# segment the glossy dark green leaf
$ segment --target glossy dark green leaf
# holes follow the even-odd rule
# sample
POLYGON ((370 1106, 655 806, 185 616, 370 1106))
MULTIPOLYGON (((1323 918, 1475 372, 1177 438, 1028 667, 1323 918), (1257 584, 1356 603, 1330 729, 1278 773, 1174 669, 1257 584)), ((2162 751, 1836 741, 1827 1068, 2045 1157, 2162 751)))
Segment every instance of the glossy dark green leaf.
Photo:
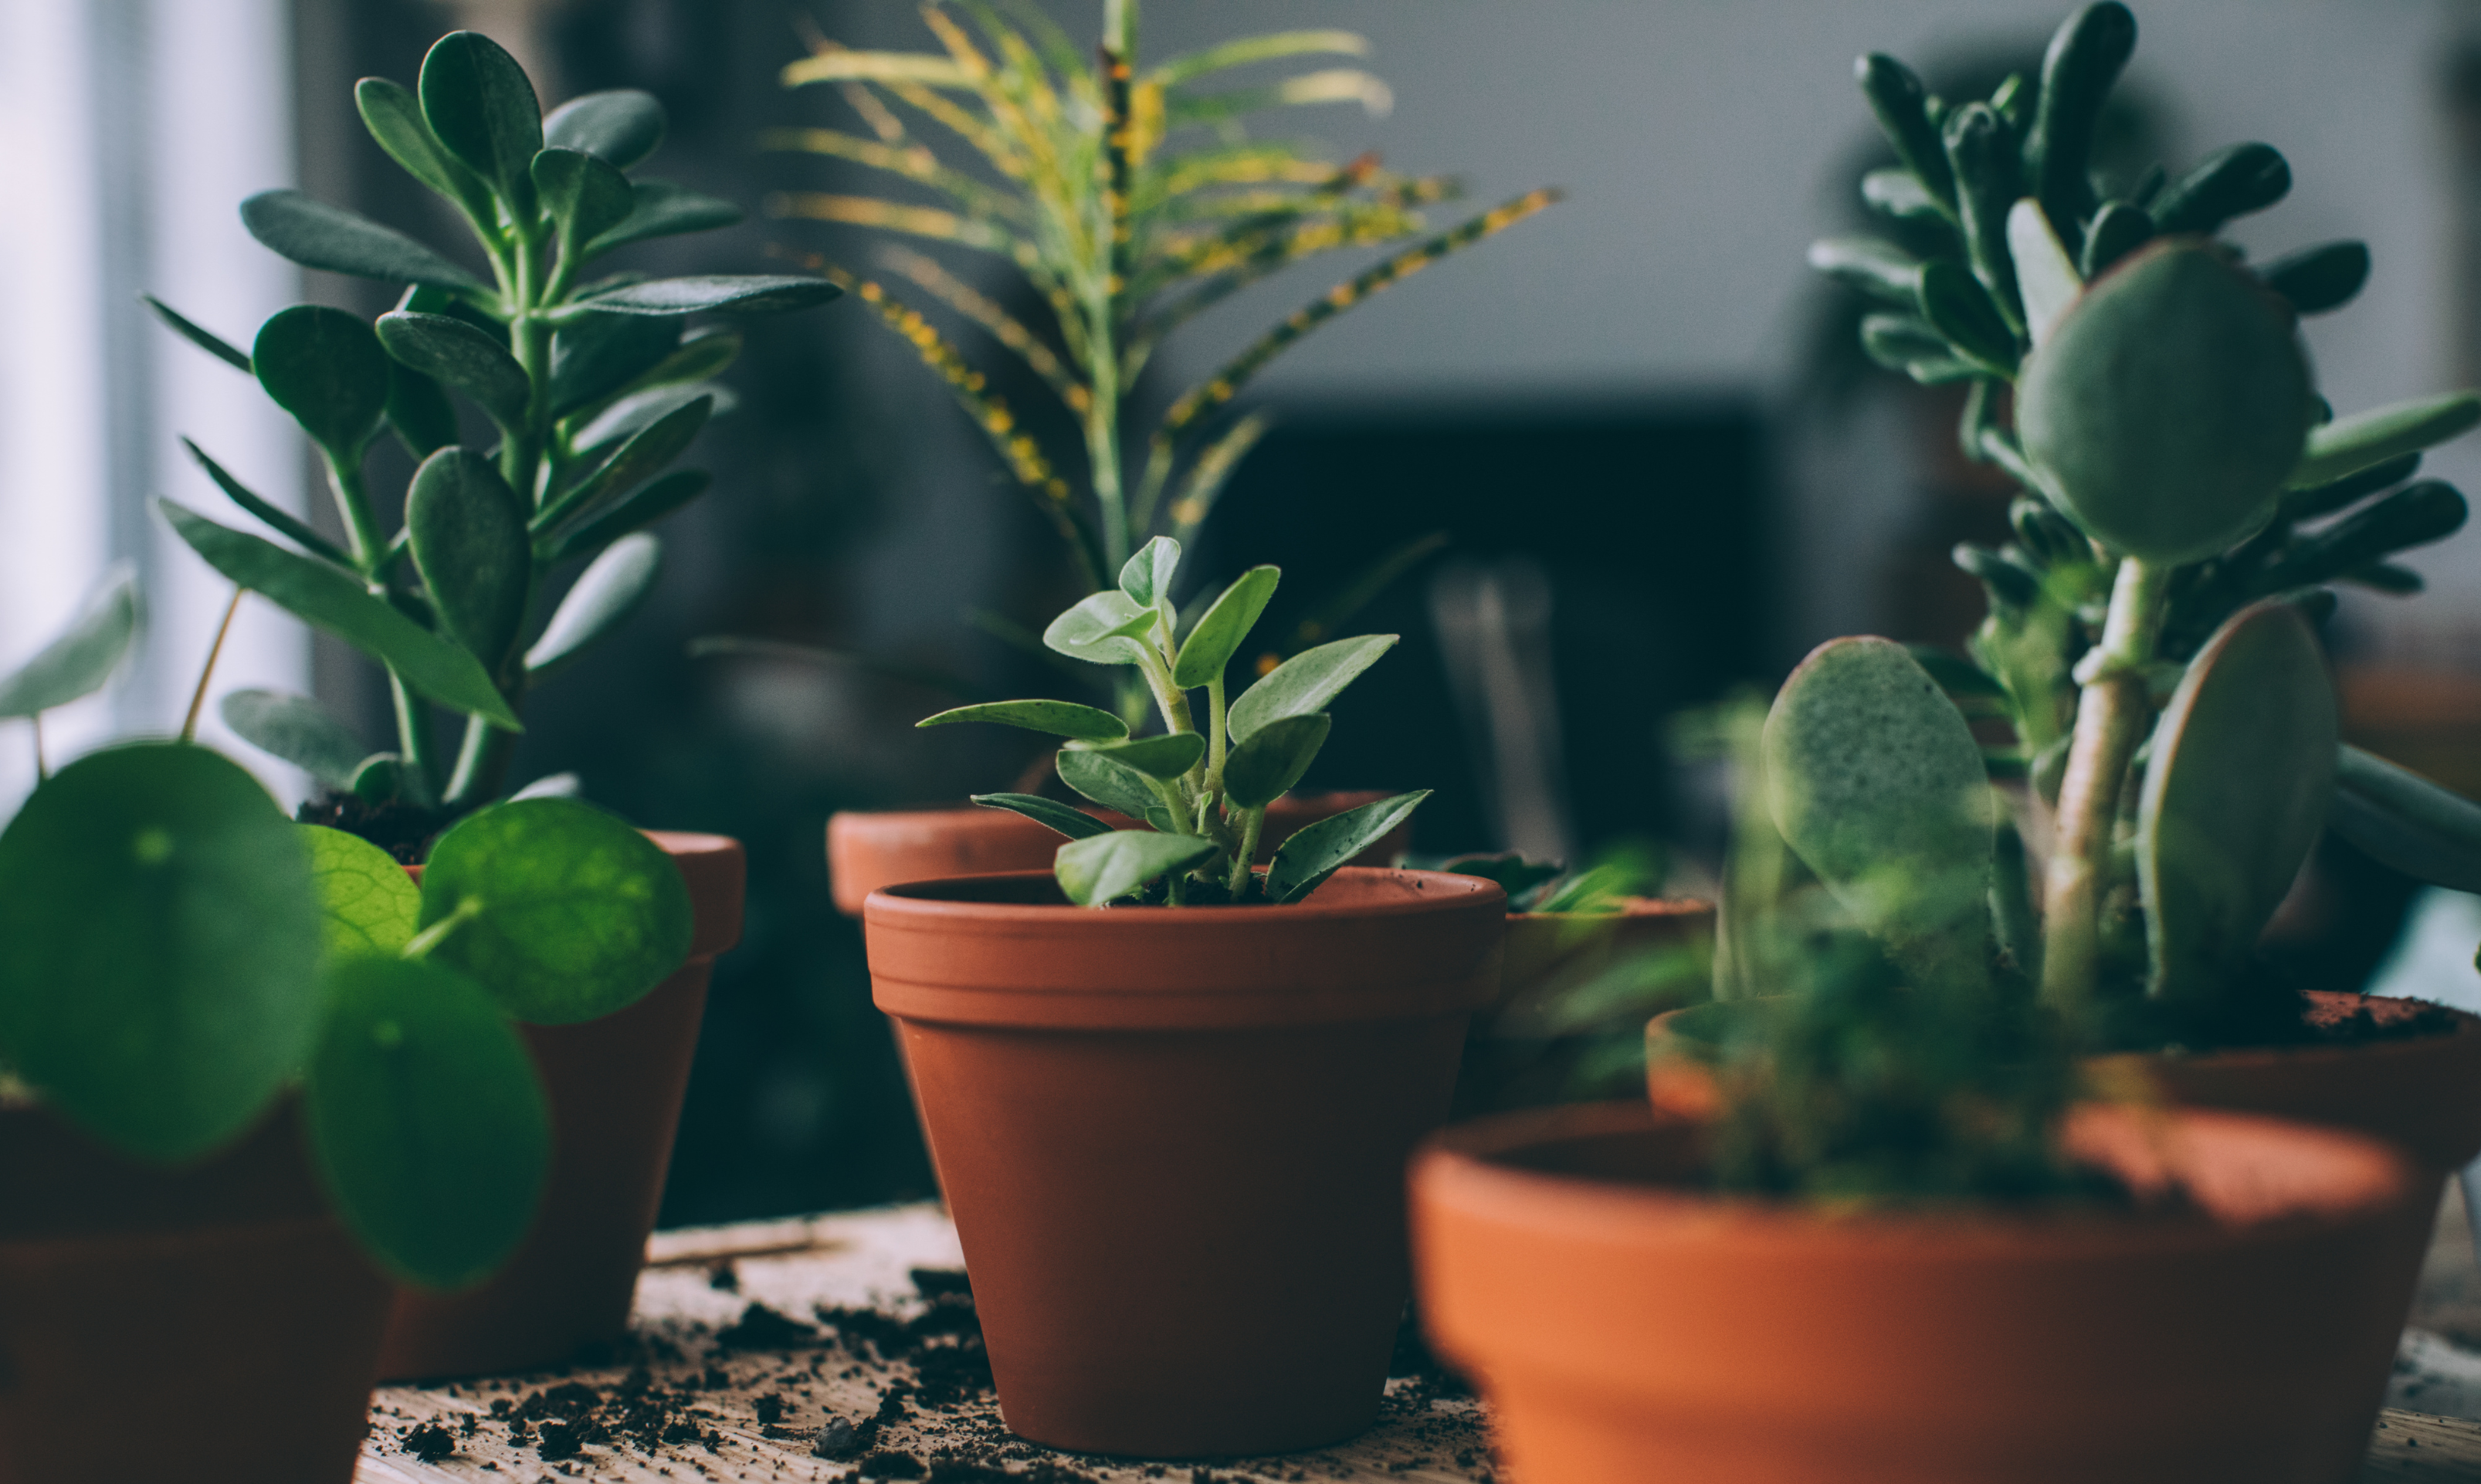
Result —
POLYGON ((1812 243, 1807 257, 1811 269, 1834 277, 1872 299, 1910 309, 1917 301, 1921 264, 1919 258, 1893 244, 1872 238, 1829 238, 1812 243))
POLYGON ((1926 92, 1918 77, 1900 61, 1882 53, 1869 53, 1856 62, 1856 80, 1900 161, 1931 196, 1952 215, 1957 198, 1956 182, 1939 133, 1926 115, 1926 92))
POLYGON ((649 280, 627 285, 580 301, 591 311, 668 316, 709 312, 766 314, 792 312, 823 304, 838 297, 842 291, 826 279, 783 275, 702 275, 649 280))
POLYGON ((602 1017, 636 1002, 680 967, 691 946, 692 909, 680 871, 652 840, 605 813, 570 799, 532 798, 492 806, 456 824, 435 844, 423 874, 421 926, 426 930, 459 910, 474 912, 432 950, 431 958, 468 973, 517 1019, 536 1024, 567 1024, 602 1017))
POLYGON ((2210 233, 2233 218, 2264 209, 2286 195, 2291 182, 2289 168, 2281 153, 2261 143, 2246 143, 2226 147, 2164 189, 2150 205, 2151 213, 2162 234, 2210 233))
POLYGON ((535 157, 530 168, 537 195, 566 240, 582 246, 624 221, 634 209, 634 195, 629 181, 614 167, 588 153, 569 148, 547 147, 535 157))
POLYGON ((1319 820, 1289 836, 1276 850, 1264 878, 1265 892, 1270 900, 1280 903, 1301 900, 1340 869, 1401 825, 1432 792, 1425 790, 1390 796, 1319 820))
POLYGON ((652 94, 637 90, 610 90, 579 95, 552 111, 542 121, 546 145, 586 152, 619 169, 626 169, 650 156, 666 137, 666 122, 664 108, 652 94))
POLYGON ((744 215, 735 204, 659 179, 643 178, 633 181, 633 209, 629 217, 587 245, 588 256, 596 256, 624 245, 657 237, 693 233, 733 225, 744 215))
POLYGON ((1054 652, 1096 664, 1133 664, 1140 663, 1147 651, 1142 638, 1159 623, 1158 611, 1137 604, 1115 587, 1091 594, 1056 617, 1043 633, 1043 644, 1054 652))
POLYGON ((459 206, 474 222, 488 227, 496 220, 487 189, 474 173, 445 150, 422 116, 420 103, 412 91, 387 78, 366 77, 356 82, 354 95, 356 108, 370 135, 396 163, 427 187, 459 206))
POLYGON ((320 782, 337 790, 349 790, 371 751, 347 726, 309 697, 259 689, 229 691, 220 700, 220 715, 237 736, 274 756, 305 770, 320 782))
POLYGON ((560 493, 532 521, 535 530, 547 530, 649 480, 687 449, 703 428, 713 408, 713 399, 703 396, 689 401, 632 435, 600 465, 572 487, 560 493))
POLYGON ((2281 517, 2296 524, 2337 512, 2369 496, 2403 483, 2418 472, 2423 456, 2416 450, 2334 481, 2305 488, 2295 487, 2285 491, 2281 508, 2281 517))
POLYGON ((921 728, 962 722, 987 722, 1007 725, 1079 741, 1114 742, 1127 738, 1128 727, 1119 716, 1082 704, 1052 700, 1023 700, 971 705, 936 714, 916 723, 921 728))
POLYGON ((1152 538, 1125 562, 1117 579, 1120 589, 1141 608, 1170 602, 1171 586, 1181 558, 1181 545, 1170 537, 1158 535, 1152 538))
POLYGON ((2075 224, 2092 213, 2095 202, 2090 177, 2090 148, 2106 95, 2134 51, 2137 21, 2125 5, 2105 0, 2080 8, 2058 28, 2046 51, 2033 118, 2024 148, 2029 188, 2051 222, 2064 224, 2062 234, 2073 235, 2075 224))
POLYGON ((1225 764, 1223 780, 1231 803, 1243 808, 1262 808, 1296 786, 1322 746, 1331 729, 1331 718, 1322 713, 1280 718, 1259 727, 1232 750, 1225 764))
MULTIPOLYGON (((634 379, 632 389, 670 386, 708 380, 724 373, 736 360, 744 343, 740 330, 727 324, 706 324, 684 333, 677 348, 634 379)), ((633 317, 645 324, 666 324, 671 322, 644 317, 633 317)))
POLYGON ((1878 314, 1866 315, 1860 327, 1863 351, 1881 366, 1906 374, 1919 383, 1928 385, 1943 384, 1990 374, 1980 365, 1960 356, 1943 336, 1913 315, 1878 314))
POLYGON ((379 847, 346 832, 313 824, 298 824, 310 863, 315 891, 322 914, 324 953, 331 960, 343 954, 400 955, 416 933, 420 892, 405 866, 379 847))
POLYGON ((651 591, 661 568, 661 544, 655 536, 641 533, 620 538, 590 562, 571 586, 540 637, 526 653, 525 665, 531 681, 539 682, 575 659, 582 651, 624 621, 651 591))
POLYGON ((370 591, 358 578, 327 563, 291 552, 250 534, 222 527, 166 500, 158 505, 176 534, 229 581, 270 598, 307 622, 357 647, 388 666, 417 692, 460 711, 476 714, 507 731, 523 729, 479 662, 461 647, 422 627, 370 591))
POLYGON ((1911 170, 1898 167, 1867 170, 1861 179, 1860 193, 1866 207, 1896 221, 1919 223, 1937 223, 1952 231, 1952 219, 1946 204, 1932 196, 1911 170))
POLYGON ((717 382, 652 387, 629 393, 614 401, 573 435, 571 443, 583 457, 601 456, 621 442, 702 398, 711 399, 711 416, 720 416, 736 406, 735 395, 717 382))
POLYGON ((262 325, 250 354, 256 378, 269 396, 295 418, 307 433, 342 464, 353 460, 378 430, 389 397, 389 360, 368 323, 348 312, 321 305, 298 305, 279 311, 262 325))
POLYGON ((2481 393, 2466 390, 2392 404, 2338 418, 2311 430, 2303 456, 2286 482, 2291 489, 2303 489, 2324 484, 2408 454, 2448 442, 2481 424, 2481 393))
POLYGON ((1174 685, 1187 689, 1204 686, 1221 677, 1228 664, 1261 616, 1280 579, 1278 567, 1261 564, 1246 571, 1219 595, 1182 643, 1173 669, 1174 685))
POLYGON ((307 1054, 317 1028, 320 923, 304 849, 282 810, 243 768, 201 747, 151 742, 114 747, 81 757, 37 787, 0 841, 0 1058, 64 1117, 118 1152, 155 1163, 189 1161, 236 1137, 260 1117, 307 1054))
POLYGON ((303 1086, 304 1123, 314 1160, 333 1206, 383 1269, 403 1282, 430 1289, 457 1289, 479 1283, 508 1259, 529 1230, 548 1179, 552 1138, 549 1106, 524 1041, 485 993, 467 976, 438 963, 350 954, 330 961, 324 979, 328 1010, 303 1086))
POLYGON ((2113 201, 2104 204, 2089 227, 2078 262, 2080 275, 2090 282, 2155 236, 2154 221, 2146 211, 2126 201, 2113 201))
POLYGON ((2391 554, 2444 538, 2462 528, 2468 514, 2465 498, 2450 485, 2433 479, 2413 482, 2312 534, 2295 536, 2259 581, 2262 590, 2273 591, 2309 586, 2337 578, 2391 554))
POLYGON ((1998 375, 2011 375, 2017 364, 2017 348, 2013 330, 2000 315, 1988 291, 1972 273, 1950 260, 1937 260, 1924 264, 1920 278, 1919 310, 1922 320, 1964 357, 1998 375))
POLYGON ((1227 732, 1237 743, 1271 721, 1326 710, 1329 702, 1397 642, 1397 636, 1378 635, 1337 640, 1301 652, 1257 681, 1233 703, 1227 720, 1227 732))
POLYGON ((2347 743, 2338 748, 2335 775, 2336 790, 2329 823, 2337 833, 2380 863, 2419 880, 2466 893, 2481 893, 2481 806, 2411 771, 2347 743))
POLYGON ((250 357, 243 351, 181 315, 153 296, 141 294, 140 298, 167 325, 196 346, 246 374, 251 371, 250 357))
POLYGON ((389 392, 385 418, 409 455, 418 460, 460 440, 456 410, 438 381, 391 357, 389 392))
POLYGON ((486 37, 472 31, 457 31, 439 39, 425 56, 418 80, 418 94, 425 121, 445 150, 494 187, 521 220, 534 209, 529 166, 543 144, 541 118, 535 91, 515 60, 486 37))
POLYGON ((248 197, 239 209, 246 227, 263 246, 302 266, 394 283, 419 283, 477 293, 492 292, 480 278, 416 240, 351 211, 327 204, 295 190, 274 190, 248 197))
POLYGON ((1120 814, 1155 824, 1158 829, 1168 830, 1173 826, 1162 797, 1145 775, 1101 752, 1075 748, 1062 748, 1057 756, 1057 768, 1063 782, 1080 794, 1120 814))
POLYGON ((495 670, 513 644, 525 614, 533 577, 533 551, 522 504, 488 458, 459 446, 440 450, 418 468, 407 489, 405 522, 412 557, 444 629, 488 668, 495 670))
POLYGON ((2339 307, 2357 296, 2368 277, 2372 261, 2366 244, 2357 241, 2338 241, 2306 248, 2258 267, 2257 272, 2267 287, 2289 301, 2296 312, 2304 315, 2323 313, 2339 307))
POLYGON ((1203 757, 1207 748, 1204 737, 1194 732, 1180 732, 1122 741, 1072 743, 1063 753, 1090 752, 1104 756, 1148 778, 1164 781, 1174 780, 1188 772, 1203 757))
POLYGON ((554 415, 561 417, 616 393, 664 361, 681 343, 682 329, 677 321, 638 315, 592 314, 580 317, 561 326, 554 336, 551 385, 551 404, 554 415))
POLYGON ((1944 142, 1957 183, 1959 215, 1973 276, 1982 284, 2000 316, 2011 328, 2022 324, 2015 271, 2006 247, 2006 218, 2022 193, 2019 183, 2019 155, 2011 127, 1987 104, 1970 103, 1949 111, 1943 125, 1944 142))
POLYGON ((115 567, 83 606, 68 627, 15 670, 0 678, 0 718, 30 717, 100 690, 129 652, 137 637, 140 620, 140 602, 135 569, 124 563, 115 567))
POLYGON ((522 427, 531 391, 530 378, 503 342, 458 319, 439 315, 399 311, 380 316, 376 326, 379 341, 393 359, 472 398, 504 430, 522 427))
POLYGON ((1133 893, 1152 879, 1198 866, 1218 851, 1213 841, 1198 837, 1151 831, 1114 831, 1062 844, 1055 856, 1055 875, 1068 898, 1079 905, 1100 907, 1133 893))
POLYGON ((1086 838, 1110 832, 1110 827, 1092 816, 1067 805, 1036 795, 1013 794, 972 794, 972 802, 984 807, 1007 810, 1032 820, 1073 840, 1086 838))
POLYGON ((713 481, 705 471, 683 470, 665 475, 614 505, 606 512, 575 528, 560 539, 550 556, 553 562, 590 555, 678 509, 703 493, 713 481))

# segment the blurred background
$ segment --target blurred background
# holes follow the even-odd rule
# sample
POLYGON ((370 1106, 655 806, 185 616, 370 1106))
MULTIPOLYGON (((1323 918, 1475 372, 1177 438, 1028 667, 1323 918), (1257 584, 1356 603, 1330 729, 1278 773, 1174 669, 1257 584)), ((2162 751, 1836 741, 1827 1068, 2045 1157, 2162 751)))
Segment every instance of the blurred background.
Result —
MULTIPOLYGON (((2003 539, 2007 487, 1953 454, 1954 403, 1867 365, 1850 336, 1855 310, 1805 272, 1806 243, 1861 224, 1854 181, 1885 156, 1849 75, 1856 53, 1893 51, 1951 96, 2036 65, 2062 0, 1258 0, 1246 6, 1150 0, 1140 48, 1157 58, 1241 33, 1318 25, 1364 32, 1396 105, 1289 112, 1338 161, 1373 149, 1397 170, 1456 173, 1477 203, 1557 183, 1569 199, 1322 327, 1249 390, 1276 429, 1243 464, 1202 539, 1204 568, 1286 567, 1272 624, 1293 625, 1383 553, 1433 531, 1445 541, 1371 600, 1349 625, 1405 640, 1347 699, 1311 787, 1433 787, 1416 840, 1423 852, 1515 847, 1571 859, 1643 840, 1671 846, 1675 890, 1694 890, 1722 824, 1711 771, 1669 755, 1665 718, 1746 686, 1769 688, 1811 644, 1848 632, 1952 644, 1979 618, 1980 589, 1946 559, 1958 539, 2003 539)), ((187 431, 257 488, 313 513, 307 444, 252 385, 144 318, 142 290, 241 344, 273 310, 304 297, 374 313, 388 301, 375 286, 295 270, 248 239, 233 209, 251 191, 291 184, 436 241, 450 224, 364 135, 350 101, 358 75, 412 80, 429 42, 455 26, 485 30, 525 63, 546 103, 614 86, 656 92, 673 127, 650 169, 750 209, 735 230, 627 249, 649 270, 753 272, 812 252, 866 268, 868 234, 769 216, 771 192, 870 189, 863 172, 756 147, 768 126, 850 122, 832 91, 778 86, 808 27, 853 47, 932 47, 912 4, 879 0, 0 0, 0 278, 12 292, 0 354, 0 667, 38 648, 113 561, 139 566, 151 613, 144 658, 114 689, 53 718, 53 755, 175 726, 226 590, 148 514, 159 494, 211 509, 219 500, 174 441, 187 431)), ((990 631, 1040 623, 1078 593, 1052 536, 914 352, 849 302, 750 326, 737 407, 692 452, 719 489, 665 528, 667 571, 653 604, 535 703, 517 777, 577 770, 589 797, 643 824, 733 833, 752 855, 747 937, 719 966, 664 1216, 668 1225, 923 1196, 931 1185, 882 1022, 870 1005, 858 930, 827 905, 821 830, 833 810, 943 801, 1007 786, 1033 754, 1005 739, 910 731, 958 689, 1039 694, 1046 670, 990 631), (725 633, 831 648, 869 663, 688 657, 692 638, 725 633)), ((2115 125, 2128 156, 2181 168, 2227 142, 2264 139, 2292 161, 2292 196, 2234 234, 2255 252, 2355 235, 2373 247, 2375 279, 2350 310, 2308 324, 2324 388, 2345 409, 2481 378, 2481 5, 2442 0, 2155 0, 2115 125)), ((2431 590, 2412 603, 2348 593, 2332 636, 2355 732, 2373 746, 2471 792, 2481 778, 2481 542, 2468 535, 2415 555, 2431 590)), ((2333 987, 2355 987, 2394 939, 2411 889, 2332 846, 2286 925, 2333 987)), ((310 690, 379 729, 386 701, 373 669, 263 605, 247 603, 218 683, 310 690)), ((1356 264, 1322 259, 1224 303, 1165 351, 1161 385, 1184 387, 1356 264)), ((0 806, 31 785, 30 745, 0 732, 0 806)), ((1101 0, 1043 0, 1073 36, 1094 35, 1101 0)), ((2481 448, 2469 439, 2430 465, 2469 487, 2481 448)), ((288 800, 305 781, 233 743, 288 800)))

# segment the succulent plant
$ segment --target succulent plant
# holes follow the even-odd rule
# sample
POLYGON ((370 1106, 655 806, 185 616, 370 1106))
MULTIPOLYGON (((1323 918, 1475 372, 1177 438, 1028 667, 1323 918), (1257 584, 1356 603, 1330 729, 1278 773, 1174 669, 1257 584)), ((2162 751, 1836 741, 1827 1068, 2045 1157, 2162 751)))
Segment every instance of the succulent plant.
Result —
POLYGON ((528 694, 626 617, 653 586, 661 546, 644 529, 701 494, 707 475, 665 471, 730 395, 712 380, 733 361, 741 337, 721 325, 683 329, 688 316, 776 314, 821 303, 841 292, 821 278, 786 275, 654 278, 631 271, 588 277, 591 261, 632 242, 728 225, 741 215, 733 205, 631 170, 662 143, 666 115, 652 95, 628 90, 587 94, 542 116, 531 84, 509 54, 478 33, 454 32, 430 48, 415 89, 366 77, 354 91, 368 132, 405 171, 450 203, 469 227, 489 277, 400 232, 293 190, 263 192, 241 204, 242 221, 259 242, 300 265, 406 286, 398 307, 372 323, 339 308, 298 304, 270 318, 246 351, 156 302, 171 328, 257 380, 318 447, 346 534, 342 547, 251 489, 193 442, 189 451, 226 495, 291 547, 164 503, 172 529, 240 591, 256 591, 379 662, 388 671, 398 725, 395 750, 375 751, 308 699, 252 691, 229 697, 224 717, 240 735, 341 791, 412 806, 445 822, 501 794, 528 694), (405 492, 403 529, 384 530, 365 466, 382 429, 420 462, 405 492), (463 738, 453 756, 433 742, 432 704, 464 716, 463 738), (490 435, 468 445, 451 391, 474 406, 490 435), (586 563, 547 620, 542 613, 555 573, 586 563))
POLYGON ((1175 539, 1157 535, 1123 564, 1117 586, 1089 596, 1055 618, 1042 638, 1049 649, 1078 662, 1133 668, 1156 704, 1164 731, 1136 738, 1119 715, 1070 701, 1022 700, 971 705, 927 716, 919 726, 989 721, 1067 739, 1056 757, 1058 774, 1078 794, 1150 828, 1117 829, 1087 812, 1032 794, 976 794, 975 803, 1022 813, 1069 838, 1057 854, 1055 875, 1071 901, 1096 908, 1130 899, 1177 905, 1298 900, 1413 814, 1427 790, 1386 797, 1313 823, 1283 841, 1263 875, 1252 871, 1267 806, 1298 783, 1330 733, 1326 705, 1397 643, 1397 636, 1365 636, 1318 645, 1267 671, 1226 704, 1226 672, 1279 584, 1279 569, 1264 564, 1244 573, 1187 626, 1169 597, 1182 553, 1175 539), (1194 719, 1189 695, 1202 690, 1207 707, 1203 730, 1194 719))

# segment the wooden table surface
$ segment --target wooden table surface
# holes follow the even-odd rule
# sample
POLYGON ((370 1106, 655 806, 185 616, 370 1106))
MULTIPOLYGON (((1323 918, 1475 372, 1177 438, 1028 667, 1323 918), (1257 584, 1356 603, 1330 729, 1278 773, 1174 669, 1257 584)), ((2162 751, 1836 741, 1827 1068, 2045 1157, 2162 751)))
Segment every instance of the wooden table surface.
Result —
MULTIPOLYGON (((818 1481, 894 1477, 953 1484, 1020 1479, 1029 1484, 1247 1484, 1292 1480, 1369 1484, 1496 1484, 1481 1406, 1417 1378, 1393 1379, 1378 1426, 1345 1445, 1276 1459, 1146 1466, 1058 1453, 1017 1441, 1001 1426, 991 1395, 925 1408, 917 1386, 938 1393, 943 1352, 937 1304, 918 1294, 912 1271, 961 1268, 953 1228, 935 1205, 657 1234, 629 1344, 601 1363, 556 1373, 379 1391, 356 1484, 543 1484, 547 1481, 818 1481), (870 1464, 817 1455, 815 1441, 838 1420, 862 1426, 875 1454, 870 1464), (867 1308, 891 1317, 875 1323, 850 1313, 867 1308), (896 1335, 904 1319, 918 1336, 896 1335)), ((2481 1484, 2481 1422, 2392 1409, 2383 1416, 2359 1483, 2481 1484)), ((2459 1340, 2456 1306, 2481 1288, 2459 1214, 2442 1224, 2416 1322, 2433 1314, 2459 1340)))

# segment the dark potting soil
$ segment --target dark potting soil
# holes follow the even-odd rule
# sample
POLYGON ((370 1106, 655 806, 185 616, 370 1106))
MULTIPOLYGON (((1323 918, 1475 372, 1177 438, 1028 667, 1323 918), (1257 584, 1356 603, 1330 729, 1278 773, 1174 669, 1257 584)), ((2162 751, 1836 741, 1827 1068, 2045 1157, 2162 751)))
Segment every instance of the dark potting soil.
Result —
POLYGON ((352 793, 326 793, 317 799, 304 801, 297 810, 296 820, 333 828, 358 837, 385 850, 402 865, 421 863, 431 841, 443 827, 439 815, 432 810, 396 800, 375 803, 352 793))
POLYGON ((2324 1022, 2311 1020, 2312 1003, 2304 990, 2267 986, 2257 992, 2231 996, 2211 1005, 2191 1007, 2133 997, 2105 1007, 2102 1045, 2116 1051, 2195 1055, 2232 1051, 2346 1047, 2452 1033, 2460 1024, 2453 1010, 2421 1002, 2409 1013, 2381 1019, 2364 1007, 2324 1022))

